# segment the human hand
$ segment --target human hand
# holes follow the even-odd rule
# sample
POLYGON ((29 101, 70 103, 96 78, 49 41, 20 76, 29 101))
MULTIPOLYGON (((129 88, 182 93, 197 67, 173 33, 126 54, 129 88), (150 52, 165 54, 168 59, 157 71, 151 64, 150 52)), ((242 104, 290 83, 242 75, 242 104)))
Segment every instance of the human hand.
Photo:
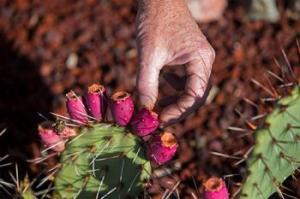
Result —
POLYGON ((137 19, 137 40, 139 60, 139 68, 137 80, 137 87, 139 92, 140 104, 152 110, 156 102, 158 94, 159 74, 161 69, 167 65, 185 65, 187 80, 186 78, 185 92, 175 104, 172 104, 163 109, 160 115, 160 119, 164 126, 177 121, 181 119, 198 107, 203 99, 210 75, 215 56, 215 52, 202 33, 189 12, 184 0, 140 0, 139 5, 137 19))

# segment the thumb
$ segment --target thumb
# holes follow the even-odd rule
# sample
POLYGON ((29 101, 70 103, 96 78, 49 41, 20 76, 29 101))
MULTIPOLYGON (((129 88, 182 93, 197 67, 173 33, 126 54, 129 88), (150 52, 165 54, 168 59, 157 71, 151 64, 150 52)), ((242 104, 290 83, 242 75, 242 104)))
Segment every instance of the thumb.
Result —
POLYGON ((146 107, 149 109, 153 109, 155 105, 157 99, 158 93, 159 79, 159 75, 160 71, 164 64, 162 53, 158 54, 157 52, 156 56, 154 53, 153 55, 147 54, 147 57, 141 56, 139 62, 139 67, 137 79, 137 87, 139 94, 139 101, 141 105, 146 107))

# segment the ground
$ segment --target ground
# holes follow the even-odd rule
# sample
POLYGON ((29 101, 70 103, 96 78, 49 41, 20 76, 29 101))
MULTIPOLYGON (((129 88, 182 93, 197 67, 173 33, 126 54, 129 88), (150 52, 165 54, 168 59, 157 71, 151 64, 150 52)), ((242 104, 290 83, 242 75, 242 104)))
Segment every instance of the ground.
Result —
MULTIPOLYGON (((137 54, 135 40, 135 26, 136 0, 84 0, 80 1, 60 0, 31 1, 27 0, 5 0, 0 2, 0 128, 7 128, 7 132, 0 139, 0 156, 10 153, 12 159, 17 160, 23 174, 27 172, 31 177, 40 172, 41 167, 25 162, 30 158, 39 155, 40 144, 36 129, 38 123, 46 118, 51 117, 50 112, 66 114, 64 106, 64 94, 71 89, 80 94, 92 83, 99 82, 106 86, 110 91, 123 90, 135 93, 135 80, 137 65, 137 54)), ((263 103, 263 99, 271 96, 252 82, 252 78, 268 86, 268 78, 272 84, 279 84, 268 72, 270 70, 280 75, 280 70, 276 63, 287 66, 282 51, 283 49, 298 78, 300 73, 300 62, 298 54, 296 40, 300 33, 300 21, 287 18, 283 1, 278 1, 281 18, 276 24, 260 21, 252 22, 247 19, 244 7, 236 1, 231 1, 223 17, 215 22, 199 25, 216 51, 216 57, 211 78, 211 91, 206 104, 179 124, 171 127, 178 137, 180 145, 178 156, 164 169, 157 169, 156 174, 160 176, 153 183, 147 191, 155 198, 160 198, 168 189, 177 188, 173 196, 179 194, 181 198, 192 198, 202 193, 201 184, 203 180, 212 175, 224 177, 232 195, 237 191, 245 173, 245 163, 234 165, 239 159, 221 157, 211 152, 217 152, 241 158, 254 143, 252 131, 233 131, 231 126, 250 129, 249 120, 255 125, 259 125, 259 120, 253 120, 253 117, 269 110, 269 103, 263 103), (166 169, 172 173, 167 175, 166 169), (252 106, 249 100, 256 104, 252 106)), ((288 193, 300 199, 300 182, 289 180, 288 185, 292 191, 288 193)), ((177 93, 162 80, 160 87, 161 96, 177 93)), ((0 172, 0 178, 8 177, 4 172, 0 172)))

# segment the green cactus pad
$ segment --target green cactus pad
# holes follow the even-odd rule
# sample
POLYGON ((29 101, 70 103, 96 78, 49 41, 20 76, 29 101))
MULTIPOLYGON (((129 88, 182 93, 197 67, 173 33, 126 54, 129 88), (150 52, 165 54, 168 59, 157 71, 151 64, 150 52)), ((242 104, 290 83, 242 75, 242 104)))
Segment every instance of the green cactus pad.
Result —
POLYGON ((121 198, 137 196, 143 191, 143 186, 145 182, 150 177, 151 169, 150 163, 145 156, 144 148, 139 138, 127 131, 123 128, 106 124, 96 124, 91 127, 85 127, 81 129, 81 133, 67 144, 66 149, 60 157, 61 168, 58 173, 55 179, 55 189, 58 195, 62 198, 76 198, 80 199, 95 198, 121 198))
POLYGON ((249 175, 248 175, 242 188, 241 197, 239 198, 256 199, 266 199, 272 194, 277 191, 282 197, 283 193, 280 189, 282 182, 296 170, 300 165, 300 88, 298 85, 293 91, 290 96, 281 99, 270 115, 266 119, 264 127, 260 128, 255 132, 256 140, 256 144, 247 162, 249 175))

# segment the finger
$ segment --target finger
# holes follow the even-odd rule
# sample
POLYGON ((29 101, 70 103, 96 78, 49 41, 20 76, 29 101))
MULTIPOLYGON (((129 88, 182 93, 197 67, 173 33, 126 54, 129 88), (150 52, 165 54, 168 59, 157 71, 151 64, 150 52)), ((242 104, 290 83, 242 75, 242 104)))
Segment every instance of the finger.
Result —
POLYGON ((152 59, 148 57, 146 58, 148 59, 142 58, 138 73, 137 80, 137 87, 139 94, 139 100, 141 105, 150 109, 154 109, 153 108, 157 99, 158 94, 159 76, 160 69, 162 68, 163 64, 162 58, 159 58, 159 56, 152 56, 153 58, 152 59))
POLYGON ((160 118, 164 125, 166 125, 177 122, 185 117, 193 110, 197 108, 204 100, 204 96, 207 86, 209 77, 211 72, 212 60, 208 59, 203 59, 200 55, 200 59, 194 60, 187 64, 186 70, 187 74, 187 80, 185 88, 185 92, 183 96, 179 98, 179 100, 174 104, 170 105, 163 110, 160 116, 160 118))

